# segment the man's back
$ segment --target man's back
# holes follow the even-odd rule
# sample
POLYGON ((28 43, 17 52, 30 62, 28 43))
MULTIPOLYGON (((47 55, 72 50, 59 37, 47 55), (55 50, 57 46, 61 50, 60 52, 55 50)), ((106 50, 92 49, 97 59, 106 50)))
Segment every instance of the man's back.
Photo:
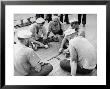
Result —
POLYGON ((72 45, 72 46, 76 51, 78 55, 78 63, 80 63, 80 67, 81 66, 86 69, 90 69, 94 67, 96 65, 97 61, 97 59, 96 52, 92 44, 85 38, 81 36, 77 36, 79 37, 75 37, 75 38, 71 40, 69 44, 72 45))
MULTIPOLYGON (((15 44, 14 47, 14 70, 15 74, 13 75, 22 76, 27 75, 29 72, 30 68, 32 65, 31 66, 32 60, 34 63, 34 60, 30 59, 33 57, 30 57, 34 55, 31 55, 33 51, 32 49, 20 44, 15 44)), ((36 57, 37 60, 35 60, 36 62, 35 63, 40 60, 39 59, 39 58, 36 57)))

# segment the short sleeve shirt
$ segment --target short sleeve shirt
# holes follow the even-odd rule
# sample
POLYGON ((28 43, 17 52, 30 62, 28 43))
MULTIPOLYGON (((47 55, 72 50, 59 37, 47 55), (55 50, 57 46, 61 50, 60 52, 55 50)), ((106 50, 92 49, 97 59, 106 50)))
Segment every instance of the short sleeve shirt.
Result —
POLYGON ((20 44, 15 44, 14 47, 14 75, 17 76, 22 76, 26 75, 30 72, 30 68, 33 67, 35 67, 39 65, 38 63, 40 60, 40 59, 37 55, 33 50, 33 49, 27 47, 20 44))
POLYGON ((46 28, 44 26, 40 29, 38 28, 37 23, 35 23, 30 26, 30 30, 32 33, 32 37, 36 40, 40 38, 41 37, 46 38, 47 34, 46 32, 46 28))

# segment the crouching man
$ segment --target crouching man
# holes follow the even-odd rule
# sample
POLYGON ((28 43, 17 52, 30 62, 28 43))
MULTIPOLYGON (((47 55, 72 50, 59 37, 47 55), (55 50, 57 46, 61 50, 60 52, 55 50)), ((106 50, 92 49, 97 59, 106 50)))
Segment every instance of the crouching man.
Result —
POLYGON ((82 36, 84 34, 80 33, 81 34, 76 37, 75 36, 73 40, 72 38, 69 42, 69 47, 68 47, 70 54, 70 60, 68 60, 66 59, 61 61, 60 64, 61 68, 68 71, 69 72, 71 72, 71 75, 74 76, 77 74, 85 75, 89 75, 90 74, 95 70, 96 70, 97 59, 96 55, 96 51, 92 44, 85 38, 82 36))
POLYGON ((24 29, 23 31, 19 31, 18 34, 18 41, 20 41, 16 44, 14 44, 14 75, 17 76, 45 76, 49 74, 53 69, 53 66, 51 64, 47 63, 40 62, 42 61, 40 59, 33 49, 30 48, 26 46, 28 43, 30 36, 31 38, 32 33, 30 31, 26 30, 26 32, 24 29))
POLYGON ((68 28, 64 33, 64 37, 62 41, 61 46, 59 50, 59 52, 64 53, 64 54, 67 53, 68 55, 69 51, 68 49, 69 41, 69 40, 74 38, 74 37, 78 35, 79 29, 79 27, 78 20, 74 18, 73 20, 70 20, 71 27, 68 28))
POLYGON ((36 23, 32 24, 29 28, 32 33, 31 42, 32 40, 32 48, 35 50, 37 50, 37 47, 41 47, 48 48, 48 42, 47 37, 46 28, 44 26, 45 20, 44 19, 40 17, 41 18, 37 18, 36 23), (33 47, 34 44, 35 47, 33 47), (36 41, 36 42, 35 43, 35 41, 36 41))

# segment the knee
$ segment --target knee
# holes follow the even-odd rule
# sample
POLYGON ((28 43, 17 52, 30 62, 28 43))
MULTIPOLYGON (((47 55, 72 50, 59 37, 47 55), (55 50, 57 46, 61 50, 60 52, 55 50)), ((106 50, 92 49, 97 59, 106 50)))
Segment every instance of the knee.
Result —
POLYGON ((67 59, 63 59, 65 60, 60 61, 60 66, 63 67, 65 66, 67 59))
POLYGON ((52 71, 53 70, 53 66, 49 63, 48 62, 45 66, 47 67, 47 70, 52 71))

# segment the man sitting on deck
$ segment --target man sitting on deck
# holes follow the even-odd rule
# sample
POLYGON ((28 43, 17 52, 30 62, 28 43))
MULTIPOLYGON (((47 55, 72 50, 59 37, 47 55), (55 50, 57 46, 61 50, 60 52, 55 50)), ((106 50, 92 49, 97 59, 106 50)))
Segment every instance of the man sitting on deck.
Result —
POLYGON ((41 62, 41 60, 35 52, 34 50, 28 47, 27 46, 30 36, 31 38, 32 33, 28 30, 21 30, 23 31, 19 31, 17 35, 18 35, 18 41, 20 41, 15 44, 14 45, 14 75, 17 76, 45 76, 49 74, 53 69, 53 66, 51 64, 47 63, 45 63, 41 62))
POLYGON ((84 38, 82 33, 84 32, 81 32, 79 36, 75 37, 75 33, 74 35, 74 39, 71 39, 69 42, 69 46, 68 48, 70 53, 70 57, 69 60, 65 59, 60 62, 60 64, 61 68, 69 72, 71 72, 71 75, 74 76, 78 74, 86 75, 90 75, 92 74, 94 70, 96 70, 97 59, 96 55, 96 51, 92 44, 85 38, 84 38))
POLYGON ((67 48, 68 48, 69 40, 74 38, 74 34, 77 34, 75 36, 79 35, 78 34, 79 28, 78 19, 77 21, 74 17, 74 19, 70 20, 71 27, 68 28, 64 33, 64 37, 62 41, 61 46, 59 50, 59 52, 63 52, 65 48, 66 49, 67 49, 66 51, 68 51, 68 49, 67 48))
POLYGON ((53 20, 49 22, 48 30, 47 37, 49 37, 49 36, 52 31, 53 37, 52 35, 52 40, 57 42, 60 41, 63 35, 63 25, 60 21, 58 16, 53 16, 52 19, 53 20))
POLYGON ((37 18, 36 23, 33 24, 30 26, 30 30, 32 32, 32 37, 31 38, 33 38, 31 39, 33 44, 34 44, 35 47, 34 48, 35 50, 37 50, 37 47, 45 47, 45 48, 48 48, 47 33, 46 33, 46 28, 43 26, 45 22, 45 20, 43 18, 40 17, 40 18, 37 18), (38 42, 33 42, 34 40, 38 42), (32 39, 33 39, 33 40, 32 39), (34 43, 35 43, 35 44, 34 43), (36 44, 37 43, 37 44, 36 44))

